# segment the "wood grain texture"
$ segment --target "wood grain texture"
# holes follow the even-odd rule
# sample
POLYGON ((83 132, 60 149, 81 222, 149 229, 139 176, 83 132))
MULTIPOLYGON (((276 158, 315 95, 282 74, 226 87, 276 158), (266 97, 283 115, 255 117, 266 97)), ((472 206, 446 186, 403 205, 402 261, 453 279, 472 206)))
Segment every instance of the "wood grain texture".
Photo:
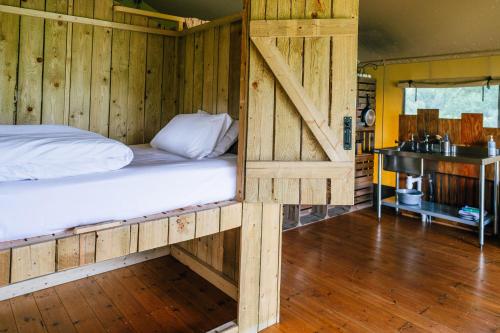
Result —
MULTIPOLYGON (((274 152, 276 160, 290 161, 295 160, 300 160, 301 154, 301 117, 285 92, 279 84, 276 88, 276 99, 275 114, 276 120, 275 127, 274 152)), ((296 79, 302 82, 303 64, 303 46, 304 40, 301 38, 277 38, 277 46, 290 67, 291 70, 296 79)), ((300 179, 286 179, 276 178, 274 181, 274 197, 278 202, 287 203, 295 203, 300 202, 300 179)), ((305 7, 305 1, 297 1, 292 8, 290 1, 279 2, 278 9, 278 19, 286 19, 303 15, 305 7)))
POLYGON ((213 209, 202 211, 196 212, 196 224, 195 237, 197 238, 202 237, 213 234, 218 233, 220 229, 220 209, 213 209))
MULTIPOLYGON (((330 62, 331 54, 329 37, 323 37, 321 38, 309 38, 305 39, 304 48, 304 80, 303 84, 306 93, 310 98, 321 115, 327 119, 329 118, 330 86, 330 62)), ((301 203, 318 204, 326 204, 327 199, 326 188, 326 180, 317 180, 310 179, 301 181, 301 203)), ((327 157, 319 145, 310 128, 304 123, 302 131, 302 137, 301 160, 307 161, 316 160, 325 160, 327 157)), ((310 19, 313 18, 327 18, 331 16, 331 1, 306 1, 305 16, 310 19)), ((335 80, 332 87, 336 87, 335 80)))
POLYGON ((184 39, 166 37, 164 38, 163 57, 163 73, 162 77, 164 80, 162 87, 162 97, 161 120, 161 127, 167 124, 179 111, 181 88, 180 86, 183 85, 184 80, 179 77, 184 74, 183 67, 183 63, 184 39))
POLYGON ((275 204, 264 204, 262 212, 262 234, 261 257, 260 288, 259 307, 259 330, 269 327, 277 323, 279 319, 280 278, 281 276, 281 246, 282 224, 282 206, 275 204))
POLYGON ((129 253, 134 253, 138 252, 138 247, 139 239, 138 241, 139 235, 139 224, 132 224, 130 227, 130 238, 129 253))
MULTIPOLYGON (((7 284, 21 281, 58 271, 58 272, 110 259, 122 257, 128 254, 164 247, 168 244, 181 242, 181 246, 222 274, 226 266, 228 270, 227 277, 236 281, 238 262, 238 243, 235 231, 231 233, 234 244, 226 251, 223 231, 236 230, 241 226, 241 203, 233 201, 223 201, 225 202, 189 207, 151 216, 116 222, 99 223, 95 231, 86 230, 79 233, 66 233, 58 235, 41 236, 17 241, 5 242, 0 253, 0 283, 7 284)), ((53 281, 58 281, 57 276, 53 276, 53 281)), ((46 283, 40 280, 35 283, 46 283)))
POLYGON ((57 240, 57 271, 60 271, 80 266, 80 236, 76 235, 78 236, 74 236, 57 240))
MULTIPOLYGON (((147 35, 147 55, 145 103, 145 136, 144 141, 149 143, 152 139, 161 128, 162 102, 163 66, 164 61, 163 57, 164 53, 164 37, 155 35, 147 35)), ((150 20, 149 25, 152 26, 157 26, 156 22, 150 20)), ((173 84, 170 80, 169 82, 165 82, 165 84, 173 84)), ((175 90, 173 86, 170 86, 169 89, 175 90)), ((173 50, 175 51, 175 46, 173 50)))
MULTIPOLYGON (((130 48, 128 80, 129 85, 128 90, 127 111, 128 109, 127 122, 127 144, 138 144, 144 142, 144 131, 145 127, 144 118, 145 112, 144 108, 146 69, 147 34, 139 32, 132 32, 130 35, 130 48)), ((147 18, 133 16, 131 20, 132 24, 143 26, 147 26, 147 18)))
MULTIPOLYGON (((343 123, 345 117, 351 117, 353 124, 356 117, 357 75, 357 65, 358 43, 357 31, 358 1, 348 1, 342 2, 334 1, 333 7, 334 21, 349 22, 348 24, 351 28, 348 33, 344 34, 340 31, 338 33, 333 33, 332 44, 332 60, 331 72, 332 92, 330 110, 330 126, 337 137, 342 137, 344 128, 343 123)), ((346 177, 331 178, 330 204, 335 205, 350 205, 354 204, 354 196, 355 184, 353 175, 351 174, 346 177)), ((355 149, 349 150, 342 150, 338 157, 339 160, 346 161, 355 162, 355 149)), ((351 138, 351 142, 355 142, 356 134, 352 131, 351 138)))
POLYGON ((47 332, 61 332, 76 333, 77 331, 72 322, 55 290, 51 288, 46 290, 39 291, 34 293, 33 296, 41 315, 42 319, 46 324, 47 332))
POLYGON ((480 255, 475 244, 476 234, 433 224, 432 228, 423 227, 419 220, 394 215, 387 210, 380 224, 374 224, 376 213, 372 210, 364 210, 284 233, 283 238, 283 263, 281 307, 282 311, 280 323, 264 332, 313 332, 323 330, 329 332, 382 332, 402 330, 436 332, 472 332, 495 329, 497 322, 495 304, 497 269, 493 266, 480 266, 484 259, 489 262, 496 261, 500 254, 495 239, 480 255), (477 305, 469 315, 477 320, 464 320, 464 314, 471 304, 477 305), (326 308, 336 309, 317 316, 318 312, 326 308), (483 276, 481 286, 475 284, 479 276, 483 276), (372 261, 374 266, 366 265, 372 261))
MULTIPOLYGON (((231 42, 231 25, 224 25, 219 28, 218 39, 218 51, 217 81, 217 88, 216 113, 227 113, 229 106, 228 102, 229 98, 229 82, 230 60, 230 52, 232 52, 232 48, 238 47, 231 42)), ((234 112, 230 112, 230 115, 234 116, 234 112)), ((231 89, 231 91, 236 91, 236 89, 231 89)), ((238 63, 240 62, 238 58, 238 63)))
POLYGON ((217 88, 217 81, 216 81, 218 62, 218 53, 216 52, 218 47, 218 41, 219 29, 210 29, 202 33, 203 45, 203 67, 202 90, 202 100, 201 109, 209 113, 214 114, 217 112, 216 104, 217 88))
MULTIPOLYGON (((241 22, 235 22, 230 25, 229 56, 229 77, 225 88, 227 92, 228 113, 235 119, 239 119, 240 95, 240 87, 242 84, 241 68, 242 64, 242 26, 241 22)), ((225 94, 223 94, 223 102, 217 103, 225 105, 225 94)), ((219 76, 221 66, 225 66, 225 63, 219 65, 219 76)), ((224 27, 221 27, 221 31, 225 28, 224 27)), ((218 110, 218 113, 224 112, 218 110)), ((225 78, 225 74, 221 77, 225 78)), ((245 78, 243 81, 246 84, 245 78)))
POLYGON ((196 218, 195 213, 191 213, 180 216, 169 217, 169 244, 173 244, 184 241, 188 240, 193 239, 195 234, 196 218))
POLYGON ((205 32, 198 32, 194 34, 194 53, 193 57, 194 61, 193 68, 193 77, 192 100, 192 105, 190 113, 195 113, 199 110, 203 109, 203 92, 204 76, 204 67, 205 61, 208 61, 210 59, 205 59, 204 48, 205 48, 203 35, 204 36, 205 32))
MULTIPOLYGON (((111 96, 110 109, 110 116, 109 137, 126 143, 127 137, 128 99, 129 84, 130 31, 113 30, 112 37, 112 52, 111 87, 110 92, 111 96)), ((119 13, 115 13, 114 18, 114 22, 130 22, 130 16, 119 13)))
POLYGON ((121 332, 125 333, 142 332, 175 332, 183 333, 208 331, 236 318, 236 303, 229 297, 186 267, 171 257, 167 256, 147 262, 62 285, 0 303, 0 329, 4 332, 103 332, 121 332))
POLYGON ((118 257, 123 256, 128 254, 130 250, 130 226, 125 226, 117 228, 110 229, 97 232, 96 247, 96 262, 104 261, 105 260, 118 257))
MULTIPOLYGON (((49 20, 45 22, 44 45, 43 87, 41 122, 45 124, 64 124, 65 108, 66 62, 66 53, 67 23, 49 20)), ((66 14, 68 9, 67 6, 67 0, 46 0, 46 10, 52 12, 66 14)))
POLYGON ((425 139, 425 135, 432 135, 437 133, 438 129, 439 109, 417 109, 417 130, 418 138, 421 140, 425 139))
MULTIPOLYGON (((112 13, 113 1, 55 0, 29 0, 22 3, 23 8, 35 8, 48 11, 23 12, 22 20, 15 14, 0 13, 3 22, 10 23, 1 27, 0 51, 2 56, 0 67, 2 74, 0 100, 0 124, 63 124, 89 130, 129 144, 148 143, 160 129, 177 114, 185 109, 190 113, 204 107, 212 112, 229 112, 229 104, 233 103, 232 116, 237 119, 239 99, 240 24, 231 19, 220 26, 214 25, 183 37, 156 34, 158 24, 145 18, 120 12, 112 13), (76 15, 81 19, 69 20, 67 16, 54 16, 54 14, 76 15), (224 61, 219 68, 219 52, 224 61), (122 23, 133 30, 123 30, 122 23), (219 30, 224 31, 224 37, 219 37, 219 30), (225 42, 218 48, 221 39, 225 42)), ((20 6, 20 1, 4 0, 0 4, 20 6)))
POLYGON ((471 145, 478 144, 482 142, 483 138, 483 115, 479 114, 463 113, 461 116, 461 140, 460 140, 462 144, 471 145))
POLYGON ((444 119, 440 118, 438 124, 438 132, 442 135, 448 134, 451 142, 454 143, 461 143, 461 120, 459 119, 444 119))
POLYGON ((220 231, 226 231, 241 226, 242 212, 242 204, 237 204, 221 207, 220 218, 220 231))
MULTIPOLYGON (((252 160, 272 160, 274 118, 271 110, 274 110, 274 92, 275 86, 274 77, 272 73, 266 65, 255 45, 250 44, 249 73, 248 109, 247 142, 246 158, 252 160)), ((250 202, 265 201, 271 200, 272 190, 272 180, 246 179, 245 190, 245 199, 250 202)), ((270 5, 270 9, 267 13, 267 3, 263 0, 251 2, 250 15, 251 19, 269 19, 276 18, 277 12, 277 7, 270 5)))
POLYGON ((16 323, 12 310, 10 302, 6 301, 2 302, 0 302, 0 330, 4 332, 18 332, 16 325, 16 323))
MULTIPOLYGON (((71 76, 70 108, 69 117, 69 125, 81 129, 88 130, 90 125, 91 80, 92 70, 92 53, 93 27, 88 25, 78 24, 73 24, 73 31, 72 59, 71 76)), ((92 18, 94 14, 94 5, 93 1, 83 0, 74 0, 74 15, 85 17, 92 18)))
POLYGON ((232 229, 224 232, 223 243, 223 251, 222 266, 221 270, 225 276, 235 281, 239 281, 239 256, 240 234, 241 234, 240 229, 232 229))
POLYGON ((42 332, 46 332, 43 322, 42 317, 39 311, 34 298, 27 296, 21 296, 11 300, 11 304, 12 310, 17 326, 18 331, 23 332, 31 332, 35 333, 42 332))
MULTIPOLYGON (((43 47, 44 19, 28 17, 20 17, 19 45, 26 45, 19 51, 18 88, 18 96, 16 120, 16 124, 39 124, 41 120, 43 64, 44 60, 43 47)), ((45 5, 45 0, 31 0, 22 2, 21 7, 33 9, 44 9, 45 5)))
POLYGON ((79 265, 82 266, 88 264, 95 263, 96 239, 96 232, 89 232, 91 233, 81 234, 79 241, 80 242, 79 255, 80 255, 79 260, 79 265))
POLYGON ((168 218, 163 219, 139 224, 139 232, 138 247, 139 251, 143 251, 167 245, 168 244, 169 224, 168 218))
POLYGON ((417 116, 415 115, 400 115, 399 118, 399 141, 405 141, 410 139, 413 134, 416 140, 417 137, 417 116))
MULTIPOLYGON (((299 112, 303 119, 301 143, 301 160, 324 160, 328 157, 332 161, 350 161, 354 167, 354 150, 343 150, 343 124, 345 115, 355 118, 356 70, 357 39, 350 36, 337 36, 333 38, 345 38, 338 44, 336 56, 332 56, 330 51, 331 47, 329 37, 310 38, 305 41, 303 60, 304 64, 303 84, 295 78, 287 60, 276 46, 273 38, 252 37, 252 41, 258 50, 255 59, 259 60, 259 53, 264 58, 266 63, 299 112), (330 63, 337 66, 330 77, 330 63), (337 95, 334 102, 330 105, 330 94, 337 95), (330 108, 336 111, 330 114, 330 108)), ((322 204, 328 201, 340 204, 353 204, 354 180, 350 177, 334 179, 330 182, 336 183, 331 192, 327 193, 327 179, 302 179, 300 199, 302 203, 322 204)), ((260 131, 271 123, 268 118, 265 126, 259 118, 262 114, 251 116, 251 109, 254 103, 250 89, 249 100, 247 160, 254 161, 262 160, 271 161, 273 152, 263 159, 262 146, 267 146, 263 139, 262 133, 252 134, 252 121, 260 125, 260 131)), ((246 200, 252 202, 272 202, 273 199, 266 198, 267 188, 266 179, 246 180, 246 200), (264 191, 261 191, 262 183, 264 191)), ((323 15, 328 18, 331 14, 331 4, 312 1, 306 4, 306 17, 317 17, 323 15)), ((275 4, 272 0, 263 4, 253 4, 252 12, 265 10, 265 16, 274 15, 275 4)), ((259 111, 267 108, 261 104, 264 99, 269 99, 271 94, 267 94, 256 101, 259 111)), ((250 53, 250 76, 252 73, 252 53, 250 53)), ((356 12, 348 14, 353 17, 358 16, 356 12)), ((254 74, 262 72, 257 67, 254 74)), ((339 9, 339 16, 346 15, 339 9)), ((271 91, 272 87, 267 87, 265 91, 271 91)), ((257 14, 252 20, 259 20, 257 14)), ((268 109, 276 109, 273 105, 268 109)), ((250 86, 254 81, 250 79, 250 86)), ((253 88, 259 85, 254 83, 253 88)), ((267 117, 272 114, 269 111, 267 117)))
POLYGON ((6 285, 9 284, 10 280, 11 255, 11 249, 6 249, 8 250, 4 250, 0 251, 0 286, 6 285))
MULTIPOLYGON (((186 93, 190 102, 189 112, 192 112, 193 93, 194 67, 194 53, 190 53, 192 57, 191 80, 183 75, 186 62, 186 37, 175 37, 155 34, 151 29, 156 29, 157 23, 146 19, 119 12, 113 13, 113 1, 55 0, 33 0, 23 1, 3 0, 0 4, 40 9, 48 12, 31 12, 24 16, 2 13, 2 23, 0 46, 1 57, 0 70, 2 77, 0 81, 0 124, 63 124, 93 131, 126 143, 146 143, 177 113, 186 93), (66 16, 53 16, 57 14, 77 15, 81 20, 68 21, 66 16), (105 24, 108 22, 128 25, 133 31, 121 29, 120 25, 105 24), (84 21, 88 17, 99 21, 84 21), (163 86, 163 81, 170 83, 163 86)), ((202 93, 196 96, 197 102, 211 103, 211 109, 216 109, 218 100, 228 99, 227 95, 238 96, 239 85, 234 85, 234 89, 229 89, 229 79, 222 85, 219 97, 218 58, 219 25, 206 32, 199 30, 198 35, 213 35, 213 52, 209 55, 202 51, 203 37, 196 51, 193 44, 192 51, 198 54, 197 72, 199 88, 211 90, 212 94, 202 93), (200 66, 205 56, 210 57, 213 78, 203 77, 204 65, 200 66)), ((238 58, 239 46, 232 49, 227 43, 224 49, 238 58)), ((223 65, 221 83, 231 69, 229 65, 223 65)), ((230 27, 228 22, 223 29, 229 31, 230 27)), ((240 77, 234 70, 234 77, 240 77)))
MULTIPOLYGON (((110 85, 111 79, 112 43, 112 28, 94 27, 92 45, 92 64, 90 117, 90 131, 98 133, 104 136, 108 136, 109 126, 110 85)), ((113 0, 101 0, 95 1, 94 16, 95 18, 108 21, 112 21, 113 17, 113 0)))
POLYGON ((12 249, 11 270, 11 283, 13 283, 24 280, 55 272, 56 266, 56 241, 50 241, 42 243, 12 249))
POLYGON ((195 42, 195 38, 194 34, 185 36, 185 50, 184 52, 185 58, 183 62, 184 64, 183 87, 182 91, 183 95, 182 104, 182 113, 192 113, 193 105, 194 78, 194 68, 195 42))
MULTIPOLYGON (((0 124, 15 124, 16 100, 16 94, 17 72, 18 62, 19 24, 20 18, 16 15, 0 13, 0 20, 2 23, 0 26, 0 35, 4 37, 0 39, 0 124)), ((20 0, 1 0, 0 4, 14 6, 20 6, 20 0)))
POLYGON ((239 327, 242 332, 256 332, 259 321, 259 298, 260 292, 259 288, 260 274, 262 227, 262 204, 258 203, 249 203, 243 205, 243 216, 241 232, 243 236, 241 240, 240 271, 240 284, 238 304, 238 323, 239 327))
MULTIPOLYGON (((283 20, 269 21, 271 20, 252 21, 250 27, 250 37, 291 37, 295 38, 300 37, 316 37, 314 38, 357 34, 357 25, 358 23, 356 19, 348 18, 328 19, 330 18, 310 19, 288 19, 284 18, 283 20)), ((324 6, 322 2, 317 2, 320 6, 324 6)), ((341 14, 340 10, 334 14, 341 14)), ((314 13, 317 14, 316 10, 314 13)))

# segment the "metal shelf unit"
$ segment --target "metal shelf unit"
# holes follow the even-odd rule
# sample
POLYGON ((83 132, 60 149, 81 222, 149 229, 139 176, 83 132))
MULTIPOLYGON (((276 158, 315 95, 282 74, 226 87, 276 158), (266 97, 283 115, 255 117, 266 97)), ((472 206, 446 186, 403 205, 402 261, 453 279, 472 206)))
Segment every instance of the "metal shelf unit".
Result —
MULTIPOLYGON (((408 205, 397 202, 395 196, 382 200, 382 205, 394 208, 408 211, 438 218, 444 219, 455 222, 469 225, 477 227, 479 226, 479 220, 475 221, 470 220, 462 218, 458 213, 459 209, 458 207, 441 204, 433 202, 426 201, 422 201, 420 205, 408 205)), ((487 214, 484 219, 484 224, 487 225, 492 221, 493 217, 491 214, 487 214)))
MULTIPOLYGON (((377 177, 378 181, 377 190, 377 214, 380 222, 382 214, 382 206, 387 206, 395 208, 397 210, 401 209, 415 212, 477 227, 479 232, 479 245, 482 250, 484 243, 484 231, 485 227, 488 223, 493 222, 493 231, 496 236, 498 233, 498 215, 500 176, 500 151, 497 150, 497 156, 488 156, 487 149, 480 147, 458 146, 456 154, 451 155, 447 155, 439 153, 426 153, 407 151, 401 151, 399 147, 379 148, 374 150, 375 154, 378 154, 378 164, 377 177), (381 194, 382 190, 382 169, 395 172, 397 176, 400 172, 407 173, 406 169, 410 168, 414 174, 417 170, 422 176, 427 162, 446 162, 468 164, 473 164, 479 166, 479 203, 480 219, 476 222, 461 218, 458 214, 459 208, 432 202, 423 201, 420 206, 414 206, 399 204, 394 198, 382 200, 381 194), (485 215, 485 167, 488 165, 494 165, 494 198, 492 215, 485 215)), ((399 181, 395 186, 399 188, 399 181)))

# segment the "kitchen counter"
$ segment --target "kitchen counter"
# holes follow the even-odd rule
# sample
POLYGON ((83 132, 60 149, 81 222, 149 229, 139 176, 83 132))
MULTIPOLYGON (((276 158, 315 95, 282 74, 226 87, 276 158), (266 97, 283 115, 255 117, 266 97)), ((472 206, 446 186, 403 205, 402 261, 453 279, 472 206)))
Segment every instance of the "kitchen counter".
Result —
POLYGON ((432 221, 431 217, 437 217, 460 223, 464 223, 477 226, 479 231, 479 243, 481 250, 484 244, 484 229, 486 224, 493 220, 494 235, 498 235, 498 207, 500 180, 500 150, 497 149, 497 156, 488 156, 488 149, 481 147, 457 146, 456 154, 446 154, 438 152, 431 152, 427 153, 411 151, 408 149, 401 149, 397 147, 379 148, 374 150, 375 154, 378 154, 378 165, 383 167, 378 167, 378 178, 377 211, 380 222, 382 211, 382 206, 394 207, 398 212, 400 209, 421 213, 424 221, 432 221), (424 202, 420 205, 414 206, 403 205, 398 202, 397 196, 383 201, 381 196, 382 188, 382 169, 396 173, 396 191, 399 187, 399 178, 398 176, 400 172, 419 176, 423 176, 425 172, 425 165, 424 161, 439 161, 457 163, 479 165, 479 204, 480 216, 479 220, 473 223, 469 223, 458 216, 458 211, 459 207, 455 207, 437 204, 432 202, 424 202), (494 201, 493 205, 494 209, 492 216, 485 215, 485 167, 493 163, 495 168, 494 175, 494 201))
POLYGON ((497 156, 488 156, 487 148, 477 147, 457 146, 457 150, 456 154, 446 154, 438 152, 426 153, 401 150, 397 147, 380 148, 373 150, 377 154, 414 158, 428 160, 440 161, 456 163, 460 163, 480 165, 488 165, 496 162, 500 162, 500 150, 497 149, 497 156))

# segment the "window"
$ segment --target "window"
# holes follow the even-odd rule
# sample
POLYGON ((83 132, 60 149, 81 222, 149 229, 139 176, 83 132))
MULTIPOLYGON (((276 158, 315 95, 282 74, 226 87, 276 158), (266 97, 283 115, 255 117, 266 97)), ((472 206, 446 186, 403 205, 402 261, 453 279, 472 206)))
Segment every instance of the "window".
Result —
POLYGON ((459 119, 462 113, 484 113, 484 127, 499 128, 499 106, 500 102, 499 97, 500 85, 493 85, 489 88, 485 87, 472 87, 434 88, 405 88, 404 95, 404 114, 417 114, 417 109, 440 109, 440 118, 459 119))

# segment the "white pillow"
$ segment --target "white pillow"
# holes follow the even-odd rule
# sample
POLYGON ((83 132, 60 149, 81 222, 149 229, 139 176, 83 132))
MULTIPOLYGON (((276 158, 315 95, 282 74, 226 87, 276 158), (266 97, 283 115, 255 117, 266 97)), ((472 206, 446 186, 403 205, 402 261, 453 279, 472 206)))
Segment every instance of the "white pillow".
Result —
POLYGON ((239 120, 234 120, 229 128, 221 139, 221 140, 217 142, 216 146, 211 154, 208 155, 209 158, 217 157, 225 154, 238 139, 239 129, 239 120))
MULTIPOLYGON (((225 134, 228 130, 232 124, 233 120, 231 116, 230 117, 227 113, 223 113, 227 115, 228 115, 222 129, 220 134, 217 140, 216 146, 217 148, 217 146, 223 138, 225 134)), ((203 110, 198 110, 197 113, 211 116, 217 116, 217 114, 211 114, 203 110)))
POLYGON ((0 181, 8 181, 32 179, 47 179, 109 171, 119 169, 129 164, 133 158, 133 153, 131 149, 122 143, 104 137, 98 134, 66 126, 54 125, 0 125, 0 181))
POLYGON ((151 142, 151 146, 158 149, 161 149, 174 154, 192 159, 201 159, 209 155, 214 149, 222 130, 226 127, 228 122, 231 123, 230 115, 225 114, 211 115, 196 113, 198 114, 181 114, 176 116, 155 136, 151 142))

